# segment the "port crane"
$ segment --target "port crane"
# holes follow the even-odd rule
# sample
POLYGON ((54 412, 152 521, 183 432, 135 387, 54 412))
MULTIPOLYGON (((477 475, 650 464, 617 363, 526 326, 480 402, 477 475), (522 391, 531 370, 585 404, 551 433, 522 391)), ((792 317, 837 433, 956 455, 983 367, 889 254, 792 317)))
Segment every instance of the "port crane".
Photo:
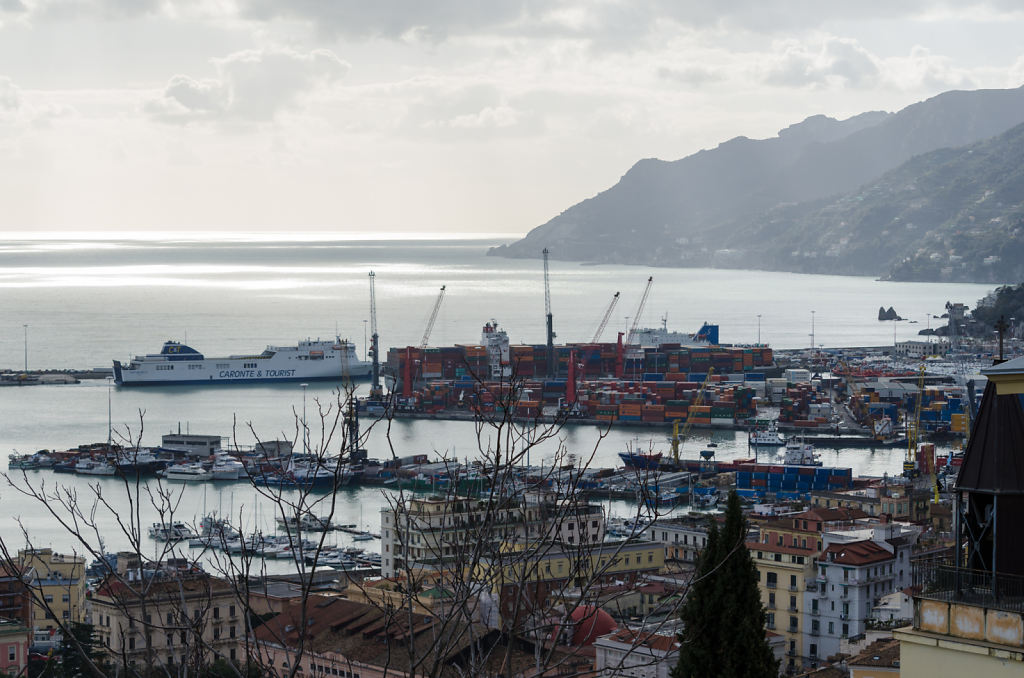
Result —
POLYGON ((377 324, 375 292, 375 275, 374 271, 369 271, 370 295, 370 315, 371 345, 370 352, 372 360, 372 372, 370 392, 369 395, 370 399, 378 399, 382 397, 383 392, 380 383, 379 348, 379 338, 377 324))
POLYGON ((704 395, 706 390, 711 383, 714 372, 714 368, 709 368, 705 381, 703 382, 694 399, 694 402, 689 406, 686 421, 681 430, 679 424, 679 419, 673 420, 673 433, 671 439, 671 449, 674 461, 678 463, 681 442, 689 433, 692 428, 695 417, 695 413, 694 408, 702 404, 704 395))
POLYGON ((426 348, 440 308, 445 295, 446 287, 443 285, 436 300, 431 313, 420 343, 420 348, 426 348))
POLYGON ((919 369, 919 375, 917 383, 918 393, 913 418, 908 419, 905 426, 908 446, 906 458, 904 462, 904 476, 909 478, 914 476, 918 470, 917 465, 917 454, 920 424, 920 416, 922 407, 925 375, 925 368, 923 364, 919 369))
POLYGON ((556 357, 554 351, 554 337, 556 336, 553 329, 553 317, 551 309, 550 292, 549 267, 549 250, 545 247, 542 252, 543 256, 544 290, 546 322, 547 356, 547 378, 554 378, 556 375, 556 357))
POLYGON ((591 343, 595 344, 599 342, 613 311, 619 300, 620 292, 616 291, 594 335, 591 343))
POLYGON ((632 344, 644 310, 653 281, 653 276, 648 278, 640 303, 634 317, 626 339, 626 346, 632 345, 632 344))

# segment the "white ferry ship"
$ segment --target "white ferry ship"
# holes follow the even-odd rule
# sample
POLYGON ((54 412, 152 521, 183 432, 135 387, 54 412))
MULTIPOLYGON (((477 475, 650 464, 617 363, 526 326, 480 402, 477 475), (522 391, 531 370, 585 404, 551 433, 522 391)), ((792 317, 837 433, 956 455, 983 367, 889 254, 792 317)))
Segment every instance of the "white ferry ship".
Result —
POLYGON ((126 365, 117 360, 113 362, 114 379, 119 386, 204 384, 332 380, 341 381, 346 372, 350 378, 364 378, 370 375, 371 363, 358 359, 354 345, 348 341, 337 338, 333 340, 303 340, 296 346, 278 347, 269 345, 261 354, 208 358, 191 347, 175 341, 166 341, 160 353, 133 357, 126 365))

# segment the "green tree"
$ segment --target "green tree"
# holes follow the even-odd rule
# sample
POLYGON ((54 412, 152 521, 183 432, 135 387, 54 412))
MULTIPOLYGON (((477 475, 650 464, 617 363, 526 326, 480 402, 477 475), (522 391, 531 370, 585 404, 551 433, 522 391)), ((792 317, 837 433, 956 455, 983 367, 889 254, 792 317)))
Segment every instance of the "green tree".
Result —
POLYGON ((99 648, 99 641, 95 634, 94 625, 72 621, 68 629, 69 633, 65 634, 60 646, 59 653, 61 660, 61 667, 63 675, 69 678, 96 675, 87 658, 94 664, 99 667, 104 655, 99 648))
POLYGON ((700 557, 694 579, 680 614, 685 628, 680 635, 681 644, 678 663, 673 672, 673 678, 703 678, 713 676, 727 678, 775 678, 780 666, 765 638, 765 615, 757 582, 757 570, 745 545, 747 526, 737 494, 731 491, 728 501, 724 526, 720 529, 713 520, 709 528, 707 545, 700 557))

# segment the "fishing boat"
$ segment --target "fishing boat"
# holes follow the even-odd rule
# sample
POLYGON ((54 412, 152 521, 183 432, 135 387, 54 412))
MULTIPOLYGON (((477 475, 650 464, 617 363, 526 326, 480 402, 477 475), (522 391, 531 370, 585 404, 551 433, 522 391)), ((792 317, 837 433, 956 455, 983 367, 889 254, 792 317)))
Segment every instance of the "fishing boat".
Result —
POLYGON ((111 464, 104 460, 82 459, 75 466, 75 473, 82 475, 107 476, 111 476, 115 475, 116 471, 115 467, 111 464))

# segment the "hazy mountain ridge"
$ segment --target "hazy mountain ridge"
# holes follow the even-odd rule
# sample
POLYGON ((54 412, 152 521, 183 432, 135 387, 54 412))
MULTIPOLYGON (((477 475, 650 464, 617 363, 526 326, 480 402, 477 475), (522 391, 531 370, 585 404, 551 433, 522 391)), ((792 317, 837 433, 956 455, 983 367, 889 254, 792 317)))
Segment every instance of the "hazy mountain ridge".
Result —
MULTIPOLYGON (((570 260, 657 265, 765 268, 812 272, 821 266, 809 256, 783 256, 773 240, 802 251, 808 218, 836 198, 868 185, 917 156, 947 147, 960 147, 992 137, 1024 121, 1024 88, 1008 90, 951 91, 907 107, 897 113, 869 112, 841 121, 816 115, 780 131, 777 137, 760 140, 738 137, 674 162, 646 158, 636 163, 616 185, 568 209, 516 242, 490 251, 501 256, 536 257, 545 246, 551 249, 553 257, 570 260)), ((845 267, 842 272, 879 275, 888 272, 877 258, 855 261, 860 268, 845 267)), ((914 252, 891 252, 895 261, 914 252)))
POLYGON ((871 183, 836 200, 801 204, 773 210, 752 226, 747 236, 759 241, 772 238, 764 253, 765 268, 844 273, 868 272, 901 280, 936 280, 998 282, 1024 279, 1024 123, 994 138, 956 149, 942 149, 918 156, 871 183))

